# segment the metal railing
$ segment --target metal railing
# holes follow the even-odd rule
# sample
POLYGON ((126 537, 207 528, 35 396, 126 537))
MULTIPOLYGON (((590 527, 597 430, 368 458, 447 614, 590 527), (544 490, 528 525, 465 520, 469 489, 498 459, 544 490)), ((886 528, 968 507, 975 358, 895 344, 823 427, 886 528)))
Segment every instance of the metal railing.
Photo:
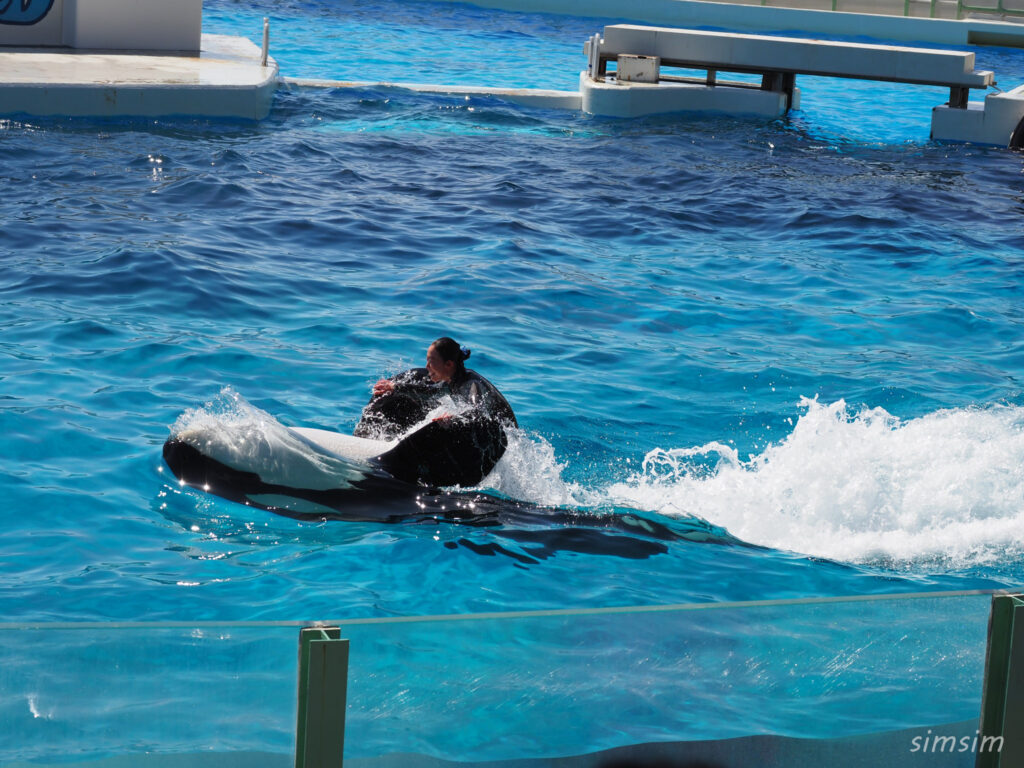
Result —
POLYGON ((1016 7, 1009 5, 1003 0, 998 0, 992 5, 983 5, 971 4, 962 0, 715 0, 719 2, 733 2, 739 4, 757 4, 763 7, 772 7, 843 12, 863 13, 911 17, 943 18, 961 20, 966 18, 971 14, 983 14, 1003 17, 1009 19, 1024 18, 1024 7, 1016 7))

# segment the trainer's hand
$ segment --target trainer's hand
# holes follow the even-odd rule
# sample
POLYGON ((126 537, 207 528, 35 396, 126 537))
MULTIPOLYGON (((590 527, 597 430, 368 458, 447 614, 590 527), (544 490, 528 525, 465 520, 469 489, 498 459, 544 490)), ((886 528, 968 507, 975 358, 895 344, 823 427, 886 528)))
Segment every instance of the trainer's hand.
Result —
POLYGON ((433 418, 431 423, 438 422, 447 421, 452 418, 451 414, 445 413, 433 418))
POLYGON ((394 389, 394 383, 386 379, 381 379, 373 385, 373 396, 379 396, 391 393, 394 389))

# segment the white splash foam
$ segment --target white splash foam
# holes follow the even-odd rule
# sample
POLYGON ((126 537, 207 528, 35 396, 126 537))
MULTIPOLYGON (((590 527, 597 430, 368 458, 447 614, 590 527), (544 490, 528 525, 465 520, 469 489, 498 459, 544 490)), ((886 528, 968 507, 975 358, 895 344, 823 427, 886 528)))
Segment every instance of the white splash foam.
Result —
POLYGON ((44 708, 40 706, 38 694, 33 694, 27 695, 27 701, 30 712, 34 719, 54 720, 55 707, 44 708))
POLYGON ((845 561, 916 561, 935 558, 954 565, 970 565, 1024 550, 1024 408, 1007 406, 945 410, 903 422, 879 408, 852 413, 843 400, 827 406, 806 398, 800 402, 806 410, 789 436, 744 462, 732 448, 714 442, 695 448, 650 451, 640 475, 608 489, 608 495, 618 503, 668 514, 697 515, 752 543, 845 561))
POLYGON ((554 449, 548 441, 537 435, 531 435, 520 429, 511 429, 507 431, 509 440, 507 450, 492 471, 481 483, 481 487, 495 490, 504 495, 514 499, 550 506, 582 506, 588 503, 588 494, 578 485, 564 481, 561 476, 565 466, 556 459, 554 449))

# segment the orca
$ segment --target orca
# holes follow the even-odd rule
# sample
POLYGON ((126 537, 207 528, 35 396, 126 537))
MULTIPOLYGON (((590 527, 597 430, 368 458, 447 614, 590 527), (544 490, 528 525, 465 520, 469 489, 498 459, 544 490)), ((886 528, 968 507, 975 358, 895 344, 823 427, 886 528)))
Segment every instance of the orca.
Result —
POLYGON ((407 505, 396 513, 388 502, 415 500, 419 496, 443 497, 445 487, 474 487, 492 470, 508 444, 504 431, 498 423, 480 419, 465 421, 454 418, 428 423, 398 440, 378 440, 311 428, 289 428, 274 422, 242 436, 227 432, 218 424, 188 428, 174 433, 163 445, 163 461, 180 482, 233 501, 307 519, 385 520, 410 517, 407 505))
POLYGON ((443 544, 448 549, 465 548, 479 555, 511 557, 520 566, 532 565, 562 552, 644 559, 668 552, 668 543, 679 540, 732 542, 702 528, 680 533, 667 525, 633 513, 596 514, 583 510, 545 507, 484 492, 452 490, 410 484, 369 467, 331 488, 302 488, 264 480, 257 472, 234 468, 200 451, 186 440, 172 437, 163 446, 163 458, 173 473, 184 484, 242 504, 305 522, 340 521, 398 524, 429 523, 434 531, 438 522, 464 526, 468 529, 487 529, 488 541, 483 544, 466 535, 443 544))
POLYGON ((593 510, 543 506, 473 489, 494 466, 506 449, 508 437, 495 433, 496 423, 453 420, 431 421, 399 439, 379 440, 319 429, 287 427, 228 392, 228 417, 201 410, 184 414, 163 446, 163 460, 180 483, 234 502, 302 521, 345 521, 390 524, 449 523, 486 536, 465 536, 443 544, 450 549, 465 548, 483 556, 504 555, 524 566, 564 552, 644 559, 665 552, 672 541, 739 543, 724 530, 700 520, 668 521, 632 510, 593 510))

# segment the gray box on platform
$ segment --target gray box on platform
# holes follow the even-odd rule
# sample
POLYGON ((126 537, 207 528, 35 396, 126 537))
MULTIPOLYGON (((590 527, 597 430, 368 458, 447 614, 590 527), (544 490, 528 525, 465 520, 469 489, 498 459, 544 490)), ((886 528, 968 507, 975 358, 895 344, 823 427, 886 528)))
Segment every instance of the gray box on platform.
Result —
POLYGON ((617 81, 631 82, 654 83, 659 82, 660 64, 660 57, 628 54, 618 54, 617 59, 617 66, 616 77, 617 81))
POLYGON ((175 51, 194 53, 201 49, 202 23, 202 0, 48 0, 19 0, 15 4, 8 0, 0 0, 0 46, 20 47, 35 46, 134 52, 175 51))

